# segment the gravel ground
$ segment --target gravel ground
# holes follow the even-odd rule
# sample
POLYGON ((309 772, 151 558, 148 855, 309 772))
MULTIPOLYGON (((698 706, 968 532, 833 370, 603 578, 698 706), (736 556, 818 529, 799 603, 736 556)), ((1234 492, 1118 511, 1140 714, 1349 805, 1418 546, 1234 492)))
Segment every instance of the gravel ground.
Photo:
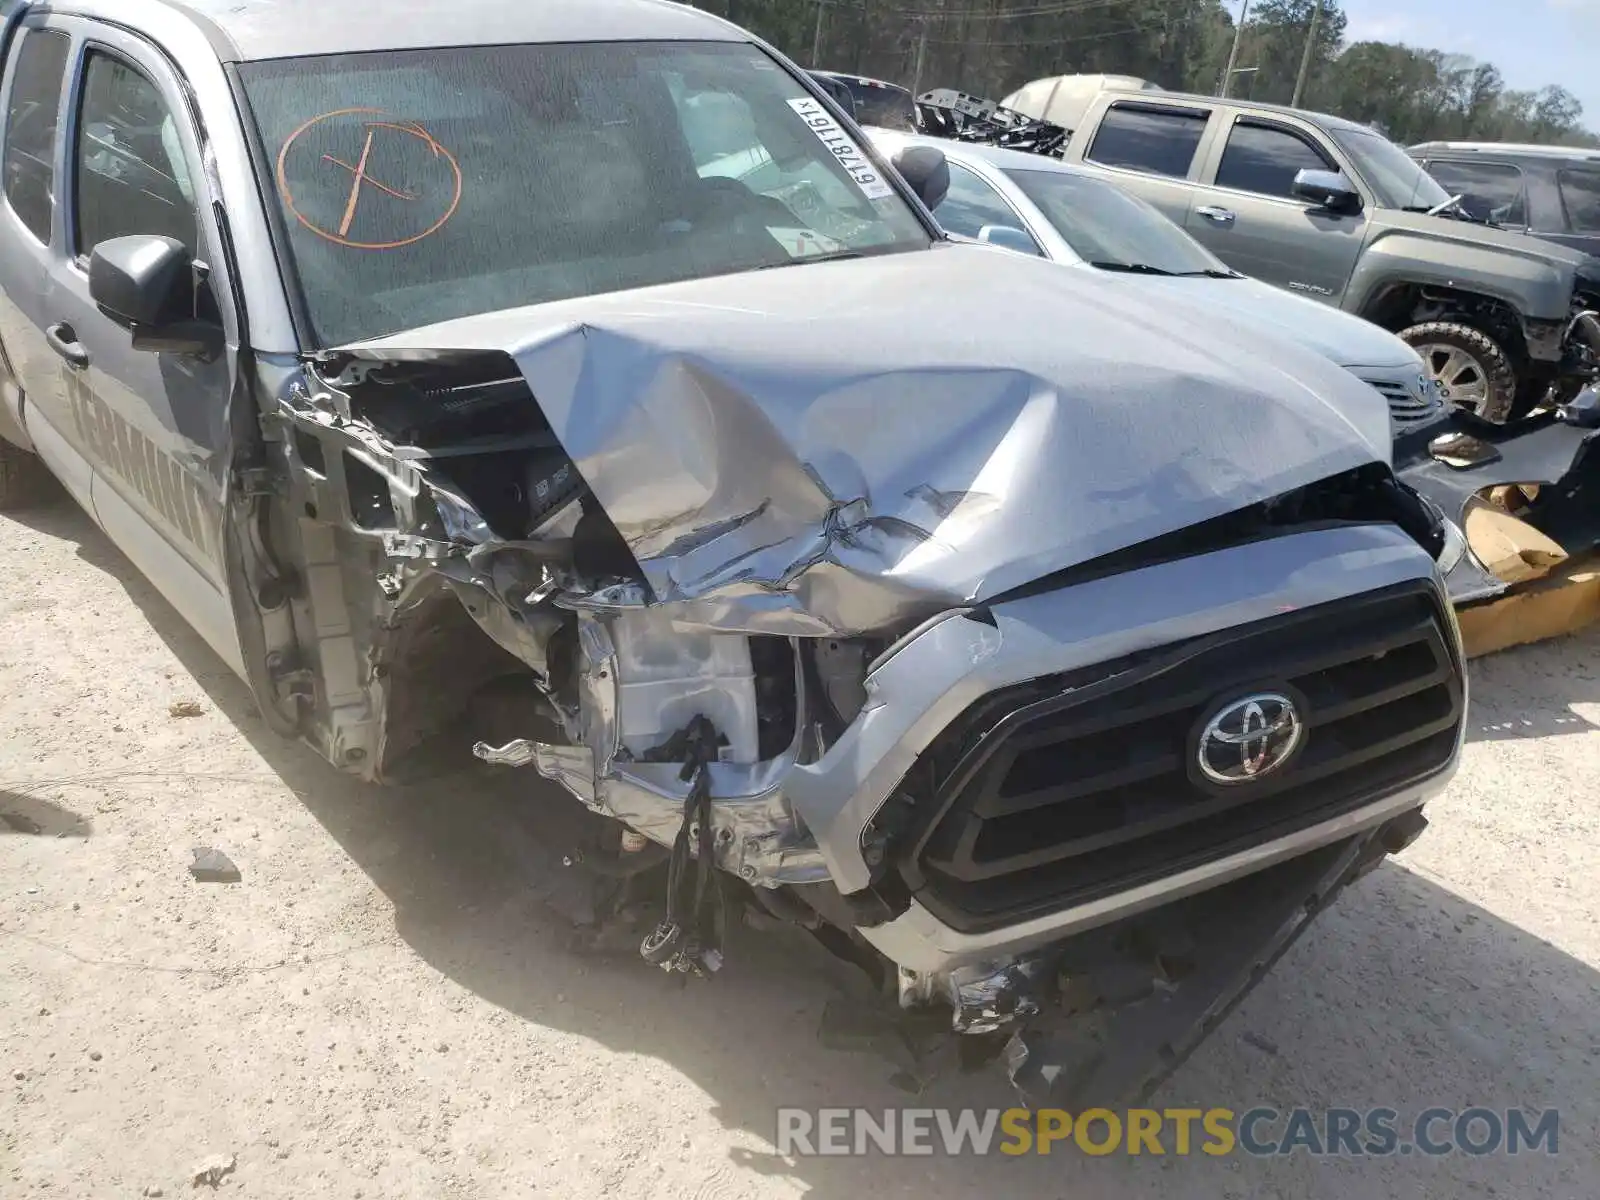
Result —
MULTIPOLYGON (((527 880, 550 852, 527 835, 523 814, 553 798, 536 786, 514 796, 438 785, 391 793, 354 784, 266 730, 243 687, 80 513, 66 501, 0 523, 0 894, 0 1197, 189 1195, 195 1166, 212 1155, 236 1161, 220 1187, 262 1197, 786 1196, 1315 1197, 1594 1197, 1600 1194, 1600 927, 1600 633, 1508 653, 1476 664, 1467 761, 1421 842, 1351 890, 1164 1090, 1162 1105, 1395 1107, 1560 1107, 1559 1155, 1343 1160, 1084 1157, 1069 1149, 1046 1159, 780 1159, 773 1151, 776 1106, 903 1105, 880 1058, 823 1049, 815 1037, 820 1012, 848 981, 826 958, 745 930, 716 981, 681 989, 639 963, 576 957, 527 880), (239 885, 196 884, 186 870, 193 845, 222 848, 244 873, 239 885)), ((915 1104, 1007 1104, 1004 1081, 996 1075, 954 1079, 915 1104)))

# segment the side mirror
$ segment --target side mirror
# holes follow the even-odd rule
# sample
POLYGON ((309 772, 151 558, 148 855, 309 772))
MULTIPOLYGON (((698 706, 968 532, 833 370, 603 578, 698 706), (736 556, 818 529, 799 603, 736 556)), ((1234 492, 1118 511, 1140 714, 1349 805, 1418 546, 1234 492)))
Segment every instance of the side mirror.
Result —
POLYGON ((187 247, 173 238, 155 235, 130 235, 105 240, 94 247, 89 260, 89 295, 103 313, 131 331, 133 349, 195 355, 213 359, 222 347, 222 331, 216 324, 194 318, 196 265, 187 247))
POLYGON ((124 325, 163 325, 192 314, 188 302, 193 286, 192 260, 188 250, 176 239, 152 235, 131 235, 104 240, 93 248, 89 266, 89 295, 106 315, 124 325))
POLYGON ((1304 169, 1297 172, 1292 185, 1293 194, 1297 197, 1334 212, 1357 212, 1362 206, 1361 196, 1349 179, 1340 172, 1304 169))
POLYGON ((1032 237, 1024 231, 1014 227, 998 225, 984 225, 979 231, 979 241, 1035 256, 1041 255, 1039 248, 1032 237))
POLYGON ((946 198, 950 184, 950 175, 946 155, 937 148, 925 146, 907 146, 892 158, 892 163, 929 210, 933 210, 946 198))

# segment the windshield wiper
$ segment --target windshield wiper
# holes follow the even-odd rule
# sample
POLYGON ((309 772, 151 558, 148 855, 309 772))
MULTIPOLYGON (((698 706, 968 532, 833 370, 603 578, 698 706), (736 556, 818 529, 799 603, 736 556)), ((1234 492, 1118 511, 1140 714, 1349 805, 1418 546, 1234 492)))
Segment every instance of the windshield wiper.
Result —
POLYGON ((807 255, 803 254, 789 259, 764 263, 752 269, 762 271, 820 262, 867 258, 867 253, 860 250, 843 249, 832 252, 807 255))
POLYGON ((1088 264, 1095 268, 1103 270, 1146 275, 1172 277, 1175 273, 1150 264, 1138 263, 1129 263, 1117 261, 1092 261, 1088 264))
POLYGON ((1402 211, 1433 216, 1445 219, 1483 225, 1493 228, 1501 227, 1490 217, 1485 217, 1473 214, 1461 204, 1459 196, 1442 205, 1430 206, 1405 206, 1402 211))
POLYGON ((1208 268, 1199 270, 1176 273, 1182 277, 1202 277, 1218 279, 1238 279, 1246 277, 1240 273, 1233 270, 1208 268))
POLYGON ((925 247, 892 245, 876 246, 863 249, 852 249, 846 248, 830 252, 815 254, 802 254, 786 260, 764 263, 752 269, 766 270, 817 263, 884 256, 911 251, 925 247))

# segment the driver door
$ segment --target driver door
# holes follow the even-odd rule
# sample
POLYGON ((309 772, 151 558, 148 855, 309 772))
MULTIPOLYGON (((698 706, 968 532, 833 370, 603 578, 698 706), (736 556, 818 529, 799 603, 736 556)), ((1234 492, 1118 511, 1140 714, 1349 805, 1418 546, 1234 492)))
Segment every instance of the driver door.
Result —
POLYGON ((1233 269, 1322 302, 1340 304, 1364 242, 1368 220, 1362 213, 1334 213, 1294 196, 1291 185, 1300 169, 1339 171, 1339 165, 1307 131, 1283 122, 1241 116, 1234 120, 1195 192, 1185 229, 1233 269))
POLYGON ((101 311, 90 295, 88 271, 92 249, 106 239, 135 234, 165 235, 183 243, 196 258, 195 316, 224 325, 230 347, 236 343, 232 318, 217 302, 228 293, 214 267, 217 236, 201 199, 203 185, 198 140, 177 82, 165 62, 142 42, 97 21, 72 21, 75 47, 60 203, 66 223, 47 266, 41 307, 47 337, 59 358, 70 419, 92 472, 91 495, 95 514, 114 541, 227 660, 238 663, 232 613, 226 601, 221 539, 224 471, 228 444, 226 413, 236 356, 228 351, 211 357, 133 349, 130 330, 101 311))

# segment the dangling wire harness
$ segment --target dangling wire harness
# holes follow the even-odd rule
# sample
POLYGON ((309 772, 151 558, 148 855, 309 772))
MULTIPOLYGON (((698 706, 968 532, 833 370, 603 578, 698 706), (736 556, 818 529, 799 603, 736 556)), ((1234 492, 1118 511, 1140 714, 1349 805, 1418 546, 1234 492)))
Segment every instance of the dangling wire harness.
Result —
POLYGON ((709 766, 717 757, 722 738, 710 720, 701 714, 645 757, 654 761, 682 761, 679 780, 692 782, 669 861, 665 917, 640 944, 641 957, 669 972, 706 977, 720 968, 726 923, 725 899, 715 861, 709 766), (692 872, 690 847, 694 844, 692 872))

